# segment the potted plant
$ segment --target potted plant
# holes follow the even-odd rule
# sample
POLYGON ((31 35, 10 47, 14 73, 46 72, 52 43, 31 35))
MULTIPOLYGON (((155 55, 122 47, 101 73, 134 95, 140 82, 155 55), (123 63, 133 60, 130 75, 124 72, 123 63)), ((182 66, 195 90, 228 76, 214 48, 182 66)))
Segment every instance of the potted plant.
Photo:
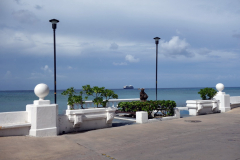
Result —
POLYGON ((86 95, 84 98, 86 100, 87 100, 89 95, 90 96, 96 97, 92 100, 95 105, 97 105, 97 108, 99 108, 99 104, 100 104, 104 107, 106 107, 106 105, 109 101, 109 99, 116 98, 117 100, 118 96, 118 95, 114 93, 114 91, 106 89, 104 88, 106 87, 102 87, 94 86, 92 89, 90 85, 84 85, 86 86, 82 86, 82 91, 80 91, 78 95, 74 94, 76 93, 74 88, 72 87, 67 89, 66 91, 62 92, 62 95, 68 95, 68 104, 70 107, 70 109, 74 109, 74 104, 79 105, 81 105, 81 108, 84 109, 83 106, 83 105, 85 102, 83 101, 83 95, 86 94, 86 95), (104 97, 105 99, 105 100, 103 99, 104 97))
POLYGON ((76 93, 73 87, 69 88, 61 94, 64 95, 68 95, 68 105, 71 107, 66 110, 66 115, 71 123, 73 123, 73 128, 79 128, 82 130, 86 129, 85 127, 80 127, 83 123, 83 126, 87 126, 87 129, 91 128, 91 129, 104 128, 112 126, 112 120, 114 119, 116 108, 99 108, 99 104, 100 104, 106 107, 106 103, 111 98, 116 98, 118 97, 113 91, 107 90, 106 91, 104 87, 100 87, 94 86, 92 89, 89 85, 82 86, 82 91, 78 94, 74 94, 76 93), (97 105, 97 108, 92 108, 84 109, 82 105, 86 102, 83 101, 83 95, 86 94, 85 99, 87 99, 89 95, 95 97, 92 102, 97 105), (81 109, 74 110, 74 104, 81 105, 81 109), (106 98, 106 102, 102 99, 105 97, 106 98))
POLYGON ((91 96, 96 97, 91 101, 93 101, 95 105, 97 105, 97 109, 98 107, 99 104, 102 104, 103 100, 103 97, 101 95, 104 91, 105 87, 101 87, 95 86, 93 88, 92 87, 90 91, 89 89, 89 95, 93 95, 91 96))
POLYGON ((204 89, 199 89, 201 90, 197 93, 201 95, 202 100, 188 100, 186 101, 189 112, 189 115, 197 115, 213 113, 217 112, 218 114, 218 102, 217 100, 213 100, 213 98, 217 92, 217 91, 212 88, 202 88, 204 89))
POLYGON ((201 89, 200 90, 198 93, 198 95, 199 93, 203 101, 204 100, 210 100, 216 95, 217 91, 215 89, 211 88, 207 88, 209 87, 201 89))
MULTIPOLYGON (((83 90, 84 91, 80 91, 79 94, 80 95, 75 95, 76 92, 75 91, 74 87, 71 87, 61 93, 63 95, 68 95, 68 103, 67 103, 70 107, 71 110, 75 109, 74 108, 74 104, 79 105, 80 105, 82 109, 84 109, 83 106, 83 105, 85 102, 83 100, 83 94, 85 94, 89 95, 90 85, 85 85, 87 86, 82 86, 83 90)), ((88 96, 85 96, 84 99, 87 100, 88 98, 88 96)))
POLYGON ((70 109, 74 109, 75 100, 73 99, 76 99, 72 97, 74 97, 75 90, 74 87, 71 87, 61 93, 63 95, 68 95, 68 101, 67 105, 71 106, 70 107, 70 109))
POLYGON ((100 104, 104 107, 106 107, 106 105, 109 100, 109 99, 116 98, 117 100, 118 96, 118 95, 114 93, 114 91, 106 89, 104 88, 106 87, 102 87, 94 86, 94 87, 89 89, 87 93, 87 94, 92 96, 96 98, 93 99, 94 104, 98 106, 96 107, 99 108, 99 104, 100 104), (104 97, 105 99, 105 100, 103 99, 104 97))
POLYGON ((109 99, 118 99, 118 95, 114 93, 114 91, 106 89, 102 91, 104 92, 101 93, 101 96, 105 98, 105 101, 102 101, 101 103, 103 107, 106 107, 107 102, 108 104, 109 99))

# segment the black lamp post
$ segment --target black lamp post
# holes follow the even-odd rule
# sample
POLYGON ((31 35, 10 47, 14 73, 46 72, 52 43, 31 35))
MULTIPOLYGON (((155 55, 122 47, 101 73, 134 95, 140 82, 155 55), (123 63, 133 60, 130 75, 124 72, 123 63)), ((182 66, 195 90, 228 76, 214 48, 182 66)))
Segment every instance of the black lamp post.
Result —
POLYGON ((157 73, 158 59, 158 49, 159 39, 161 38, 158 37, 153 38, 155 39, 156 49, 156 102, 157 100, 157 73))
POLYGON ((54 44, 54 89, 55 101, 55 105, 57 103, 56 98, 56 50, 55 35, 55 30, 57 27, 57 23, 60 21, 56 19, 52 19, 48 21, 52 23, 53 32, 54 44))

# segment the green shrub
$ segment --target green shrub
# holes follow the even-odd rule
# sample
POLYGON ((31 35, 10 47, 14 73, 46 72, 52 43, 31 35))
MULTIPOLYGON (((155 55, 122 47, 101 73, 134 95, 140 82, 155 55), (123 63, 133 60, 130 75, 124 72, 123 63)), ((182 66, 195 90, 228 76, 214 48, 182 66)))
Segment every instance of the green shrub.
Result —
POLYGON ((168 101, 162 100, 155 101, 149 100, 151 101, 142 102, 138 101, 126 102, 120 102, 118 105, 118 110, 124 112, 134 112, 134 113, 138 111, 144 111, 148 112, 149 117, 153 111, 154 110, 161 111, 163 117, 164 116, 173 116, 174 114, 174 109, 176 106, 176 105, 175 101, 166 100, 168 101))
POLYGON ((211 88, 202 88, 204 89, 199 89, 201 90, 197 93, 199 94, 200 94, 200 95, 203 101, 204 100, 210 100, 216 95, 217 91, 215 89, 211 88))

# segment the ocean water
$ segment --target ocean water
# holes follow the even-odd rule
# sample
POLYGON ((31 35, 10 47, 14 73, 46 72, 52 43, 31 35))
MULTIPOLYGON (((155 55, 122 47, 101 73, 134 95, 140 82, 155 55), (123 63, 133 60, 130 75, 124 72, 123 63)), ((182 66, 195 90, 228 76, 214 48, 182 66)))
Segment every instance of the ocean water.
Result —
MULTIPOLYGON (((33 90, 28 90, 26 91, 0 91, 0 112, 23 111, 27 110, 26 109, 26 105, 29 104, 33 104, 33 100, 38 100, 38 97, 35 95, 33 90)), ((158 91, 158 100, 172 100, 176 102, 177 103, 177 107, 185 107, 186 105, 186 100, 190 100, 201 99, 199 94, 198 93, 201 88, 159 88, 158 91)), ((111 89, 117 94, 118 94, 119 99, 139 98, 140 92, 140 90, 136 89, 111 89)), ((64 96, 60 94, 64 91, 62 90, 58 90, 57 93, 57 103, 59 106, 59 114, 64 114, 66 109, 67 109, 67 96, 64 96)), ((230 96, 240 96, 240 87, 226 87, 223 92, 227 93, 225 94, 230 94, 230 96)), ((146 88, 145 91, 148 95, 149 96, 148 100, 155 100, 155 88, 146 88)), ((44 99, 49 100, 50 100, 52 104, 53 102, 54 104, 54 91, 50 91, 49 95, 44 99)), ((88 100, 92 100, 92 96, 91 98, 90 96, 88 100)), ((75 90, 78 92, 81 90, 75 90)))

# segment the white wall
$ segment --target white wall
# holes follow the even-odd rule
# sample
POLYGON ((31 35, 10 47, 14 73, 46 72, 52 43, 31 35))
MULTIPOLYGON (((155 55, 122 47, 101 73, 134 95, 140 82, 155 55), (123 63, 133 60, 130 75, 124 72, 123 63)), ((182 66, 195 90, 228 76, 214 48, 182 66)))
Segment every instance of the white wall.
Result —
POLYGON ((231 110, 233 108, 240 107, 240 96, 231 96, 230 99, 230 104, 231 110))
POLYGON ((106 118, 98 119, 94 120, 84 121, 84 123, 82 123, 77 127, 73 127, 73 122, 70 122, 67 115, 58 115, 58 134, 70 133, 73 132, 86 131, 96 129, 107 128, 112 126, 112 122, 111 124, 106 123, 106 118))
POLYGON ((24 111, 20 111, 18 112, 6 112, 0 113, 0 136, 20 136, 29 135, 30 125, 30 123, 28 123, 28 112, 24 111))
POLYGON ((24 111, 21 111, 17 112, 4 112, 0 113, 0 125, 2 124, 17 123, 24 123, 28 122, 28 112, 24 111))

